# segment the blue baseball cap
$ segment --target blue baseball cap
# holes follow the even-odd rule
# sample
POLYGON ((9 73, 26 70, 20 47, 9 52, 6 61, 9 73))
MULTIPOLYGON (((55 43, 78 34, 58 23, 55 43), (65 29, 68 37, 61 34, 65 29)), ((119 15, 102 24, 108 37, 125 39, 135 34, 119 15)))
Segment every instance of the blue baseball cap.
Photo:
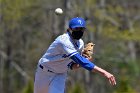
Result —
POLYGON ((80 27, 86 28, 86 23, 84 19, 80 17, 75 17, 77 18, 72 18, 69 22, 69 28, 73 28, 80 27))

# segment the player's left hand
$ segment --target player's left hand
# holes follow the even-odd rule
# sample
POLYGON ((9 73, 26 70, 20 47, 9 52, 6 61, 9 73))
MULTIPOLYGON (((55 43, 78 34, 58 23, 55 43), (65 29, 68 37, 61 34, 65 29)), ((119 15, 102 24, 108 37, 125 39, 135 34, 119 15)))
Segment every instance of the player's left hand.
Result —
POLYGON ((94 60, 91 58, 87 57, 86 59, 92 62, 94 60))
POLYGON ((72 67, 72 71, 73 70, 77 69, 81 67, 79 64, 75 63, 74 63, 72 67))
POLYGON ((68 64, 68 68, 70 68, 72 70, 77 69, 81 67, 79 64, 72 62, 68 64))

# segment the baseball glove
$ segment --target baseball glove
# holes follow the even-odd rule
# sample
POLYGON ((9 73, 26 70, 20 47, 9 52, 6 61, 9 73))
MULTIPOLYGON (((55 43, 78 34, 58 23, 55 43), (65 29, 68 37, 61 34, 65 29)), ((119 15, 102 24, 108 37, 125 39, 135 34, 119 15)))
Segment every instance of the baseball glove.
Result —
POLYGON ((85 47, 82 52, 82 56, 85 56, 83 57, 90 59, 88 60, 93 60, 92 56, 94 51, 93 52, 95 44, 91 42, 92 43, 87 43, 85 46, 85 47))

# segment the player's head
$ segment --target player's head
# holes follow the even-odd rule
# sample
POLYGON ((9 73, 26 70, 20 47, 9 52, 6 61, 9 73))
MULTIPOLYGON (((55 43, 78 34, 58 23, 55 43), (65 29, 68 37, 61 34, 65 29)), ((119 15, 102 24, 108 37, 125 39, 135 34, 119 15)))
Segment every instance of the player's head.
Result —
POLYGON ((72 18, 69 22, 69 29, 71 30, 71 34, 73 38, 78 40, 82 37, 84 32, 86 28, 86 23, 84 19, 80 17, 75 17, 77 18, 72 18))
POLYGON ((77 18, 72 18, 69 22, 69 28, 74 28, 79 27, 86 28, 86 23, 84 19, 80 17, 75 17, 77 18))

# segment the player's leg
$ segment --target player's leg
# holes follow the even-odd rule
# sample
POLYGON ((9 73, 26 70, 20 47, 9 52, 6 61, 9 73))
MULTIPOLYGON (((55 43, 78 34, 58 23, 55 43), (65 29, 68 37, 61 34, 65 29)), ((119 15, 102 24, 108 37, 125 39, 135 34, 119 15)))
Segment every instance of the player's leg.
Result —
POLYGON ((49 93, 64 93, 65 85, 66 78, 67 74, 66 73, 64 74, 58 74, 54 77, 49 86, 49 93))
POLYGON ((35 76, 34 87, 34 93, 48 93, 48 89, 50 81, 52 80, 55 75, 52 73, 45 71, 40 68, 38 68, 35 76))

